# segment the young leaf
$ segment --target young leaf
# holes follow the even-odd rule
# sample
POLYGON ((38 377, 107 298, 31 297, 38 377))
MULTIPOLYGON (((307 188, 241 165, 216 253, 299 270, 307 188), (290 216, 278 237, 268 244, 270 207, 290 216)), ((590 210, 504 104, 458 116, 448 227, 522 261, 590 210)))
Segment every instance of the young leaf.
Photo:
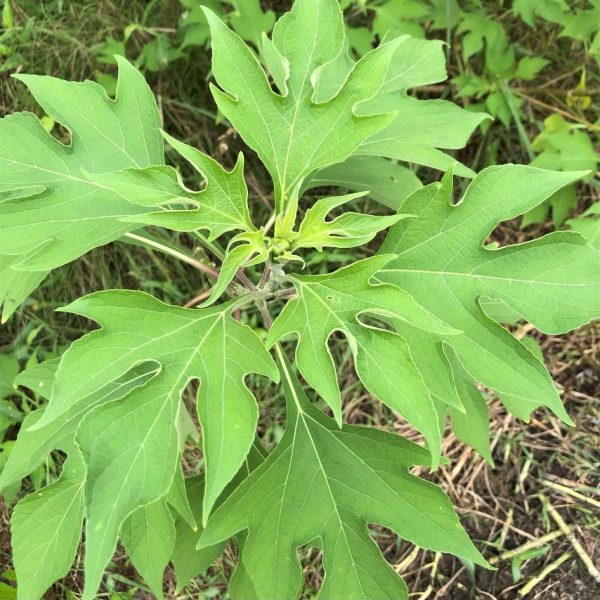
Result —
MULTIPOLYGON (((345 426, 341 429, 311 405, 299 385, 287 361, 278 349, 288 413, 285 435, 275 451, 225 501, 211 517, 200 539, 200 546, 213 545, 247 529, 248 535, 242 551, 241 564, 256 596, 262 600, 291 600, 297 597, 302 585, 302 571, 296 549, 306 544, 322 547, 325 576, 319 595, 320 600, 339 598, 371 598, 396 600, 408 597, 406 586, 384 559, 369 535, 367 523, 376 523, 391 528, 403 538, 421 546, 438 551, 450 552, 481 565, 487 564, 464 532, 448 500, 439 488, 408 473, 408 468, 415 464, 430 465, 429 456, 423 449, 396 435, 372 429, 345 426)), ((239 598, 255 596, 251 593, 239 598)))
POLYGON ((11 524, 13 557, 17 578, 19 600, 37 600, 43 596, 48 587, 68 573, 74 560, 81 536, 84 507, 84 466, 79 455, 75 451, 68 459, 64 466, 60 479, 54 483, 30 494, 18 502, 15 508, 11 524))
MULTIPOLYGON (((240 467, 253 441, 258 413, 253 396, 244 384, 244 375, 253 372, 277 379, 278 374, 273 361, 255 333, 229 316, 232 310, 247 299, 238 299, 214 308, 197 310, 169 306, 142 292, 110 291, 89 295, 62 309, 97 321, 103 327, 74 342, 62 358, 57 374, 50 403, 37 427, 52 422, 70 408, 78 399, 96 391, 137 365, 149 362, 160 365, 161 373, 138 391, 126 398, 116 411, 135 419, 130 407, 145 403, 148 419, 154 409, 157 418, 161 414, 167 427, 174 429, 168 419, 176 415, 180 395, 190 380, 198 379, 201 383, 198 399, 198 411, 203 430, 203 441, 207 472, 204 508, 206 518, 218 496, 240 467)), ((107 421, 99 410, 94 417, 85 421, 89 430, 98 428, 104 435, 115 429, 110 441, 118 447, 133 440, 122 440, 123 431, 118 422, 107 421)), ((99 466, 106 465, 97 443, 90 437, 98 451, 99 466)), ((105 412, 113 413, 115 409, 110 405, 105 412)))
POLYGON ((327 215, 335 208, 348 202, 364 196, 364 191, 349 195, 324 198, 316 201, 314 205, 308 209, 299 229, 298 233, 291 246, 291 252, 301 248, 315 248, 321 252, 324 246, 343 248, 350 248, 363 245, 372 240, 378 232, 391 226, 408 215, 397 214, 390 216, 380 216, 350 212, 345 213, 329 221, 326 220, 327 215))
POLYGON ((316 102, 313 95, 320 68, 337 58, 344 46, 344 21, 337 0, 298 0, 290 11, 276 23, 273 33, 273 45, 288 64, 287 96, 274 93, 258 60, 240 38, 230 30, 209 10, 205 11, 211 28, 213 73, 220 88, 212 87, 213 96, 219 108, 251 148, 255 150, 269 171, 274 181, 278 211, 282 211, 305 177, 315 169, 343 161, 368 137, 383 128, 393 116, 375 112, 359 117, 356 113, 357 105, 378 93, 385 80, 387 69, 397 44, 393 41, 383 45, 364 56, 344 79, 341 87, 334 96, 316 102))
POLYGON ((418 303, 463 333, 448 337, 428 333, 427 339, 404 335, 428 387, 444 398, 456 395, 441 343, 445 340, 455 351, 462 365, 472 378, 499 392, 549 407, 566 422, 570 422, 547 370, 516 338, 487 316, 480 306, 483 297, 501 300, 540 330, 549 333, 561 333, 583 324, 600 315, 600 255, 575 234, 563 232, 548 235, 538 240, 494 250, 484 248, 484 241, 499 222, 515 217, 537 205, 557 190, 579 178, 582 174, 551 172, 524 166, 508 165, 486 169, 476 177, 459 203, 452 205, 452 176, 447 174, 441 184, 433 184, 417 192, 402 205, 402 211, 417 214, 417 219, 398 222, 391 230, 380 252, 397 254, 397 258, 385 265, 377 276, 380 281, 398 285, 413 296, 418 303), (440 379, 439 372, 445 370, 447 374, 440 379))
POLYGON ((396 286, 375 286, 369 280, 394 257, 381 256, 366 259, 327 275, 289 277, 298 292, 298 297, 289 301, 274 323, 267 337, 267 345, 272 345, 286 335, 297 334, 299 338, 296 353, 297 366, 307 381, 331 407, 338 423, 341 424, 341 399, 334 364, 327 345, 329 337, 336 331, 344 332, 352 350, 358 375, 368 389, 389 406, 398 412, 425 435, 436 464, 440 451, 440 435, 435 407, 403 339, 391 332, 366 325, 359 318, 368 315, 407 321, 418 327, 444 334, 456 333, 431 314, 396 286))
POLYGON ((269 255, 269 251, 266 246, 264 233, 262 229, 257 231, 239 234, 230 241, 230 246, 227 251, 221 267, 217 281, 213 288, 210 296, 202 306, 208 306, 217 300, 222 294, 234 278, 238 270, 242 268, 264 263, 269 255))

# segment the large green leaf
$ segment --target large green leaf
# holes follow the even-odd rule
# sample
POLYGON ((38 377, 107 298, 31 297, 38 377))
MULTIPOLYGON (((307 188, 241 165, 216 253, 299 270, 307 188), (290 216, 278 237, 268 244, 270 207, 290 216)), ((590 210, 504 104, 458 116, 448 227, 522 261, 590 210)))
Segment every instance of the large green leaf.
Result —
MULTIPOLYGON (((453 165, 457 174, 469 177, 475 176, 473 172, 442 151, 463 148, 474 129, 489 115, 462 109, 454 103, 443 100, 419 100, 407 94, 408 89, 445 80, 446 74, 443 44, 439 41, 429 41, 403 36, 395 40, 398 45, 390 62, 385 82, 377 95, 357 107, 357 115, 392 111, 396 116, 387 126, 364 141, 353 154, 360 156, 386 157, 444 170, 453 165)), ((356 175, 350 174, 350 182, 354 181, 356 175)), ((351 69, 353 62, 348 61, 347 69, 351 69)))
POLYGON ((246 326, 233 319, 230 314, 241 301, 235 300, 211 309, 185 309, 167 305, 144 293, 125 291, 109 291, 96 293, 77 300, 63 310, 93 319, 102 325, 102 329, 91 333, 72 344, 63 357, 57 372, 50 403, 37 427, 52 422, 83 397, 127 373, 133 366, 148 362, 160 364, 161 374, 138 391, 141 396, 156 395, 165 405, 177 398, 190 380, 198 379, 201 383, 198 399, 198 410, 204 433, 203 437, 207 466, 206 516, 219 494, 241 465, 253 441, 258 410, 253 397, 244 383, 245 374, 253 372, 277 379, 278 375, 271 358, 257 336, 246 326), (86 377, 78 377, 77 373, 86 373, 86 377))
POLYGON ((71 142, 69 146, 61 144, 45 130, 37 117, 30 113, 17 113, 0 119, 0 197, 12 194, 12 198, 0 202, 0 255, 7 257, 0 260, 1 276, 0 297, 5 302, 4 319, 43 278, 44 272, 70 261, 94 247, 112 241, 134 227, 131 223, 120 222, 118 218, 144 211, 85 179, 83 172, 99 173, 130 167, 143 167, 164 163, 163 147, 159 129, 160 119, 154 98, 143 78, 126 60, 119 58, 119 78, 116 102, 109 99, 101 86, 91 82, 79 83, 67 82, 47 76, 17 75, 47 113, 71 131, 71 142))
POLYGON ((600 315, 600 254, 576 234, 561 231, 530 242, 497 249, 485 248, 484 243, 498 222, 516 217, 540 203, 559 189, 580 177, 579 173, 559 173, 523 166, 507 165, 487 168, 475 178, 460 202, 452 204, 452 175, 446 175, 442 183, 433 184, 417 192, 402 205, 401 211, 417 215, 415 219, 401 221, 391 230, 380 252, 396 254, 396 259, 386 264, 377 276, 380 281, 399 285, 432 313, 463 333, 459 335, 446 336, 420 331, 399 322, 398 332, 407 340, 416 363, 432 393, 442 401, 458 405, 457 393, 444 351, 444 344, 448 344, 456 353, 459 361, 472 378, 502 394, 516 398, 531 409, 540 405, 549 407, 566 422, 570 422, 547 370, 516 338, 486 315, 480 303, 487 298, 500 300, 540 330, 549 333, 562 333, 581 325, 600 315))
POLYGON ((367 524, 374 523, 391 528, 401 537, 425 548, 452 553, 482 565, 487 564, 470 542, 448 500, 439 488, 408 473, 409 466, 430 464, 430 458, 422 448, 396 435, 376 430, 350 426, 338 427, 309 403, 287 361, 278 349, 288 413, 286 432, 276 450, 225 501, 211 517, 200 539, 200 546, 212 545, 247 530, 248 536, 243 546, 240 567, 252 588, 245 590, 238 585, 239 599, 258 597, 262 600, 291 600, 297 597, 302 585, 302 570, 297 554, 298 548, 306 544, 322 548, 325 576, 318 599, 408 599, 406 586, 384 559, 369 534, 367 524))
POLYGON ((254 232, 247 206, 247 191, 243 176, 243 157, 239 158, 235 168, 230 173, 209 157, 165 135, 172 146, 194 165, 206 181, 205 189, 195 193, 182 187, 175 169, 165 166, 159 113, 153 96, 142 75, 124 59, 118 57, 119 73, 116 100, 108 98, 103 88, 93 82, 75 83, 44 76, 19 75, 47 114, 68 128, 71 134, 71 145, 62 144, 44 129, 39 119, 30 113, 17 113, 0 119, 0 300, 3 306, 2 319, 6 320, 46 276, 47 271, 75 259, 94 247, 105 244, 144 224, 157 225, 184 231, 206 228, 213 238, 235 228, 254 232))
POLYGON ((451 334, 455 332, 417 303, 410 295, 391 285, 378 286, 370 283, 371 278, 394 257, 380 256, 366 259, 327 275, 289 277, 298 292, 298 297, 288 302, 268 333, 267 344, 272 345, 286 335, 297 334, 300 339, 295 353, 298 368, 307 381, 331 407, 338 422, 341 423, 341 401, 335 366, 328 348, 328 340, 335 331, 343 332, 353 353, 357 372, 367 389, 423 432, 430 447, 436 464, 440 450, 440 435, 436 411, 428 391, 412 359, 406 342, 394 333, 365 323, 360 319, 370 316, 398 319, 440 334, 451 334))
POLYGON ((383 45, 364 56, 347 75, 336 71, 336 60, 344 46, 344 20, 337 0, 298 0, 290 11, 277 22, 273 31, 273 45, 287 69, 286 94, 282 95, 274 92, 260 64, 249 48, 210 11, 206 11, 212 34, 213 73, 220 88, 212 87, 213 95, 221 112, 227 117, 249 146, 255 150, 269 171, 274 181, 278 208, 283 209, 289 198, 293 197, 302 181, 311 171, 344 160, 368 137, 388 124, 394 115, 374 113, 360 117, 355 112, 359 104, 377 94, 385 80, 387 69, 397 44, 393 41, 383 45), (329 75, 341 84, 332 97, 315 99, 314 84, 327 66, 329 75))
MULTIPOLYGON (((75 433, 84 416, 96 407, 120 399, 153 377, 158 371, 156 365, 148 364, 135 367, 121 377, 91 394, 80 398, 58 417, 45 425, 35 428, 44 413, 44 409, 38 409, 28 414, 24 420, 6 463, 0 473, 0 491, 27 476, 46 459, 52 450, 59 450, 70 453, 74 444, 75 433)), ((58 364, 57 360, 52 359, 23 371, 15 380, 15 384, 28 387, 45 398, 50 398, 54 376, 58 364)))
POLYGON ((278 374, 271 358, 258 338, 250 329, 234 320, 229 314, 241 301, 234 301, 216 308, 196 310, 168 306, 146 294, 138 292, 115 291, 96 293, 78 300, 65 309, 99 322, 104 327, 74 343, 64 355, 57 372, 50 403, 44 414, 32 430, 47 426, 62 418, 78 401, 122 376, 135 366, 146 363, 159 365, 161 373, 120 401, 99 406, 87 415, 76 434, 87 466, 86 494, 87 508, 86 597, 95 594, 103 570, 113 552, 120 525, 133 510, 161 498, 169 489, 179 454, 179 439, 176 425, 181 393, 189 382, 196 379, 201 383, 198 400, 198 410, 202 428, 207 482, 205 491, 204 514, 206 518, 219 495, 238 470, 253 442, 258 412, 253 396, 243 383, 245 375, 252 372, 277 378, 278 374))

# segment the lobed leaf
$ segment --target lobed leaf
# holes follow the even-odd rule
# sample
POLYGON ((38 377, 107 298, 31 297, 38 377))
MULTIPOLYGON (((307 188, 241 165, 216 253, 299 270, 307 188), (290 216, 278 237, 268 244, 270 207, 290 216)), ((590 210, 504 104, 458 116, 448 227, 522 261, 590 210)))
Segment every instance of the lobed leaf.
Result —
POLYGON ((369 281, 379 270, 392 260, 393 256, 380 256, 356 262, 331 274, 315 276, 289 276, 299 296, 288 302, 274 323, 267 337, 267 345, 271 346, 286 335, 298 334, 299 342, 296 349, 296 359, 299 370, 307 381, 331 407, 338 423, 341 424, 341 398, 334 364, 327 345, 329 337, 336 331, 342 332, 347 339, 353 354, 358 376, 372 393, 422 431, 427 440, 436 464, 440 453, 440 435, 437 414, 429 393, 403 339, 392 332, 365 323, 359 318, 368 315, 409 322, 420 328, 450 335, 457 333, 421 306, 408 294, 393 285, 375 286, 369 281))
POLYGON ((334 62, 344 47, 344 20, 337 0, 300 0, 275 25, 273 32, 273 45, 280 57, 285 60, 287 79, 283 95, 274 92, 261 65, 240 37, 228 29, 210 10, 205 10, 211 28, 213 73, 220 88, 212 86, 213 95, 219 108, 251 148, 256 151, 273 178, 278 210, 283 210, 289 199, 295 195, 304 178, 313 170, 345 160, 368 137, 388 124, 392 117, 389 111, 360 116, 356 115, 356 107, 362 102, 376 95, 383 85, 397 42, 386 43, 364 56, 341 81, 341 86, 331 97, 315 99, 315 83, 321 69, 334 62))
POLYGON ((396 435, 366 428, 347 426, 339 429, 334 422, 312 406, 304 394, 279 348, 280 366, 288 411, 286 432, 276 450, 224 502, 211 517, 200 539, 200 546, 213 545, 247 529, 238 570, 242 570, 246 586, 238 585, 239 599, 258 597, 264 600, 283 600, 296 598, 302 586, 302 570, 297 554, 298 547, 308 544, 322 549, 325 577, 318 596, 320 600, 338 598, 364 598, 391 599, 408 598, 406 585, 384 559, 369 534, 367 524, 376 523, 393 529, 404 539, 433 550, 450 552, 481 565, 487 564, 464 532, 448 500, 440 489, 408 473, 408 467, 417 464, 430 464, 430 458, 423 449, 396 435))
POLYGON ((15 76, 26 85, 47 114, 70 130, 71 142, 70 147, 60 143, 45 130, 37 117, 30 113, 17 113, 0 119, 0 195, 12 193, 13 197, 0 202, 0 259, 1 276, 0 296, 4 303, 4 319, 8 318, 15 308, 42 280, 46 271, 71 261, 92 248, 112 241, 135 226, 119 221, 122 216, 133 215, 144 211, 85 179, 83 171, 98 173, 130 167, 143 167, 164 163, 162 140, 159 133, 160 120, 155 101, 143 77, 125 59, 119 58, 119 78, 116 101, 110 100, 102 87, 92 82, 72 83, 45 76, 21 75, 15 76))
POLYGON ((398 332, 408 343, 413 357, 431 392, 443 402, 459 406, 459 399, 444 349, 444 343, 454 350, 462 366, 471 377, 501 394, 519 399, 528 406, 547 406, 566 422, 570 423, 548 371, 515 337, 487 316, 481 305, 485 298, 500 300, 544 333, 561 333, 582 325, 600 314, 600 255, 575 234, 567 232, 554 233, 534 241, 498 249, 484 248, 484 242, 498 223, 517 216, 537 205, 562 187, 578 179, 582 174, 552 172, 525 166, 506 165, 484 169, 473 181, 462 199, 453 205, 451 174, 446 175, 441 184, 432 184, 415 193, 402 205, 401 210, 418 215, 414 220, 401 221, 391 229, 380 252, 397 255, 376 275, 379 281, 398 285, 429 311, 463 333, 450 337, 422 331, 398 322, 398 332))
POLYGON ((121 525, 131 512, 164 496, 171 486, 179 455, 179 439, 176 425, 181 392, 192 379, 201 380, 198 409, 202 429, 207 481, 204 502, 204 519, 208 515, 217 498, 242 464, 254 439, 258 411, 254 399, 244 383, 246 373, 259 373, 276 379, 278 375, 271 358, 255 334, 229 316, 236 302, 209 309, 194 310, 168 306, 141 292, 114 291, 97 293, 80 299, 65 309, 99 322, 104 327, 73 343, 61 360, 47 410, 31 431, 53 424, 64 416, 78 401, 122 376, 138 364, 159 364, 160 373, 119 401, 99 406, 89 413, 77 430, 77 440, 87 466, 86 487, 87 509, 86 598, 95 594, 104 568, 113 552, 121 525))

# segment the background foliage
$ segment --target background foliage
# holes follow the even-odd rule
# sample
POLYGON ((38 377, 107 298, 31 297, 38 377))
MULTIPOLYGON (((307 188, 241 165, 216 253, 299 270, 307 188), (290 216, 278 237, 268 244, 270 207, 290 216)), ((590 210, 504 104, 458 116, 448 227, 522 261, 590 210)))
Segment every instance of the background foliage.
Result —
MULTIPOLYGON (((467 149, 454 155, 473 170, 504 162, 518 162, 559 170, 591 170, 585 181, 560 191, 545 205, 494 231, 492 242, 521 242, 556 228, 575 228, 600 249, 600 209, 597 173, 600 140, 600 5, 599 1, 527 0, 504 2, 432 0, 346 1, 347 26, 354 53, 361 55, 388 29, 446 42, 449 80, 419 88, 419 98, 452 98, 470 110, 488 112, 495 120, 482 122, 467 149)), ((491 397, 494 472, 451 435, 444 440, 444 454, 453 457, 454 467, 443 467, 434 477, 452 498, 472 536, 485 541, 503 557, 496 572, 475 572, 470 564, 424 551, 414 552, 382 528, 375 533, 388 561, 408 576, 409 587, 422 598, 450 597, 445 591, 458 582, 456 598, 513 598, 523 586, 531 585, 531 597, 595 597, 594 573, 563 535, 552 537, 544 544, 519 551, 525 542, 560 529, 553 512, 554 505, 576 531, 588 559, 598 561, 598 496, 593 494, 600 474, 594 455, 599 449, 595 431, 600 413, 600 332, 597 323, 568 336, 543 336, 516 322, 517 336, 532 335, 544 352, 555 378, 565 390, 578 432, 568 431, 548 414, 526 425, 515 422, 491 397), (549 566, 556 567, 539 583, 534 579, 549 566)), ((50 74, 71 80, 95 79, 113 94, 116 84, 115 54, 125 55, 144 71, 158 99, 167 131, 217 158, 231 169, 242 143, 223 121, 207 90, 210 67, 208 28, 196 0, 110 1, 20 1, 4 3, 0 39, 0 113, 31 109, 43 117, 24 88, 8 75, 20 72, 50 74)), ((51 274, 16 317, 0 330, 0 467, 22 419, 42 402, 43 393, 27 395, 10 384, 19 368, 56 355, 90 326, 79 316, 53 313, 53 308, 94 290, 118 287, 141 289, 175 305, 194 304, 210 286, 204 274, 211 260, 184 234, 166 234, 161 241, 189 259, 185 262, 158 253, 146 239, 99 249, 51 274)), ((419 441, 418 433, 395 421, 388 410, 361 392, 342 344, 336 351, 341 383, 347 402, 345 421, 399 431, 419 441)), ((260 45, 260 31, 270 29, 277 14, 290 6, 284 1, 215 0, 208 2, 249 43, 260 45)), ((122 552, 115 557, 104 585, 105 598, 151 597, 122 552)), ((196 577, 185 590, 170 590, 175 597, 226 597, 223 590, 235 558, 227 554, 202 577, 196 577)), ((282 437, 284 400, 274 386, 262 391, 260 433, 264 443, 270 447, 282 437)), ((274 200, 268 193, 267 174, 254 157, 247 157, 251 203, 269 213, 274 200)), ((11 597, 12 570, 6 526, 0 536, 0 595, 11 597)), ((349 262, 344 248, 308 256, 313 270, 349 262)), ((56 479, 59 455, 38 468, 27 484, 34 490, 56 479)), ((77 570, 48 596, 66 597, 81 590, 81 574, 77 570)), ((439 174, 425 167, 412 166, 408 174, 415 187, 436 180, 439 174)), ((318 587, 318 553, 302 557, 311 586, 318 587)), ((379 195, 393 202, 389 189, 399 171, 380 172, 388 184, 379 195)), ((201 469, 203 457, 191 451, 186 459, 191 474, 201 469)), ((46 116, 44 125, 60 138, 66 137, 63 128, 46 116)), ((167 158, 189 176, 188 168, 173 153, 167 158)), ((11 506, 4 506, 1 523, 7 525, 11 506)), ((313 595, 309 584, 304 597, 313 595)))

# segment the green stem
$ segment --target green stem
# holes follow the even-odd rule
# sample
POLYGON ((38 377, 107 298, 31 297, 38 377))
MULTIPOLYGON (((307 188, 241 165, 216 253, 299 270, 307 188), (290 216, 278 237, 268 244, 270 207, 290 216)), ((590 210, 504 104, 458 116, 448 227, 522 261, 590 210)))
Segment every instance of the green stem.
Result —
POLYGON ((212 252, 222 262, 225 258, 226 253, 224 249, 217 242, 211 241, 204 235, 196 231, 192 232, 193 236, 206 248, 212 252))
POLYGON ((123 236, 135 241, 144 246, 158 250, 163 253, 174 257, 215 278, 219 275, 218 271, 191 257, 177 250, 166 245, 133 233, 127 233, 123 236))

